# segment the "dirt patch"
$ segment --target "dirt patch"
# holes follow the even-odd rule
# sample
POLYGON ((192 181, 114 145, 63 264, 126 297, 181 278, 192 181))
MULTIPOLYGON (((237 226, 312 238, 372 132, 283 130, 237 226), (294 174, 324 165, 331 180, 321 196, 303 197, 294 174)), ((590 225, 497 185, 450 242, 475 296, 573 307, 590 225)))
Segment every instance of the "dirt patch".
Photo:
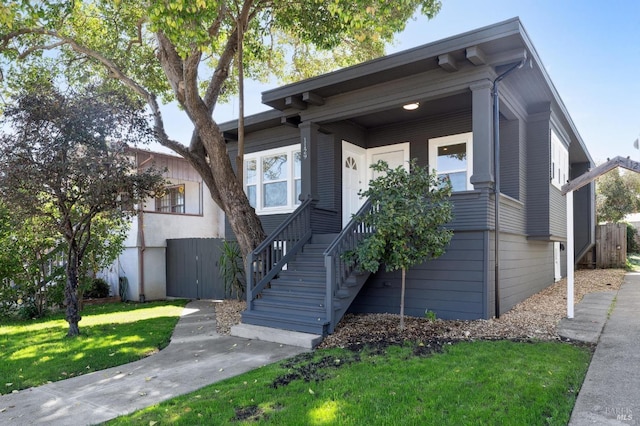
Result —
POLYGON ((235 417, 232 419, 235 421, 258 421, 264 418, 264 411, 255 405, 244 407, 237 407, 235 410, 235 417))
POLYGON ((325 356, 317 360, 313 360, 313 353, 302 354, 289 360, 282 364, 283 368, 290 370, 290 372, 277 377, 271 384, 272 389, 285 386, 296 380, 302 380, 305 382, 319 382, 330 376, 330 371, 352 363, 360 361, 360 355, 356 353, 352 353, 347 356, 339 358, 333 355, 325 356))

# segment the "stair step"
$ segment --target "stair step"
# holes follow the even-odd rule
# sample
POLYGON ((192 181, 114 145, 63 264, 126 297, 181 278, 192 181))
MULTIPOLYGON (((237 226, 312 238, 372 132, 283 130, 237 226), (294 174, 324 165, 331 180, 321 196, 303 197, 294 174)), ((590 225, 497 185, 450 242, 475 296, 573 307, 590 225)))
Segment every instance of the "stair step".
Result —
POLYGON ((287 269, 293 269, 296 265, 300 265, 306 267, 315 268, 319 268, 324 269, 325 265, 323 258, 299 258, 297 257, 290 260, 287 264, 287 269))
POLYGON ((302 254, 323 255, 327 248, 328 248, 329 244, 313 244, 307 243, 303 248, 301 252, 302 254))
POLYGON ((289 289, 279 288, 271 288, 263 291, 262 296, 262 300, 276 301, 284 303, 303 304, 308 304, 310 305, 314 304, 323 306, 325 302, 325 296, 324 292, 316 291, 297 291, 289 289))
POLYGON ((292 281, 324 282, 325 282, 326 278, 326 271, 322 270, 308 270, 306 271, 302 269, 298 270, 289 270, 279 272, 278 279, 284 279, 292 281))
POLYGON ((274 314, 266 312, 252 311, 244 311, 242 314, 242 323, 270 327, 316 334, 322 335, 326 335, 329 323, 329 321, 319 318, 312 319, 289 314, 274 314))
POLYGON ((333 242, 338 235, 339 234, 313 234, 311 240, 311 244, 326 244, 327 246, 333 242))
POLYGON ((254 300, 253 305, 253 310, 257 312, 269 312, 277 315, 286 314, 295 315, 301 317, 319 319, 326 319, 326 309, 324 305, 324 301, 320 304, 295 303, 291 303, 291 301, 283 300, 282 301, 263 298, 261 299, 254 300))
POLYGON ((298 282, 286 282, 288 281, 281 282, 277 282, 273 281, 271 285, 271 289, 282 291, 305 292, 320 293, 325 291, 325 284, 313 284, 298 282))

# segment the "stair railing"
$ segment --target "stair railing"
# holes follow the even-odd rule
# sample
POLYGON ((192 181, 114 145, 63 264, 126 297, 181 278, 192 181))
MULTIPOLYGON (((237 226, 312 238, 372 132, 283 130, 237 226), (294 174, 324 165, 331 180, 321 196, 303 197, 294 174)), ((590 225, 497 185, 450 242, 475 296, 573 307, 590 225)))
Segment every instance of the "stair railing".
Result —
POLYGON ((324 252, 326 275, 325 303, 327 319, 330 321, 329 332, 333 332, 335 325, 334 297, 338 291, 349 277, 356 269, 358 265, 353 260, 344 258, 344 253, 348 253, 356 248, 360 241, 373 232, 372 228, 366 225, 363 221, 365 215, 372 210, 371 202, 367 200, 341 232, 331 244, 324 252))
POLYGON ((282 269, 287 263, 302 247, 312 236, 311 223, 311 210, 315 202, 309 197, 248 256, 246 275, 247 293, 247 310, 253 310, 253 302, 266 286, 282 269))

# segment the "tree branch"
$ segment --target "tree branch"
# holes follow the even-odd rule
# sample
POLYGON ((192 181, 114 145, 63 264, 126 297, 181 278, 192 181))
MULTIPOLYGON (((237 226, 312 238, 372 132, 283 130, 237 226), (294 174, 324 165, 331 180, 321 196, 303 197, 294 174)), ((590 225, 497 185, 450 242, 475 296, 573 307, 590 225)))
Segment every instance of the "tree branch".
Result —
POLYGON ((33 46, 29 48, 23 52, 19 54, 18 59, 21 60, 23 59, 32 53, 38 50, 48 50, 56 48, 65 44, 67 43, 63 41, 60 41, 49 45, 39 45, 33 46))
POLYGON ((184 63, 171 41, 165 36, 163 32, 159 31, 156 34, 159 47, 158 58, 168 80, 171 85, 177 100, 182 104, 184 104, 184 84, 183 79, 184 67, 184 63))
MULTIPOLYGON (((212 114, 213 109, 216 104, 223 84, 229 74, 229 68, 232 61, 235 56, 237 50, 238 34, 237 25, 230 35, 223 51, 219 58, 218 63, 206 90, 204 98, 204 101, 212 114)), ((262 5, 259 1, 255 2, 252 0, 245 0, 242 9, 241 14, 236 21, 243 22, 245 31, 249 23, 257 14, 261 9, 262 5)))

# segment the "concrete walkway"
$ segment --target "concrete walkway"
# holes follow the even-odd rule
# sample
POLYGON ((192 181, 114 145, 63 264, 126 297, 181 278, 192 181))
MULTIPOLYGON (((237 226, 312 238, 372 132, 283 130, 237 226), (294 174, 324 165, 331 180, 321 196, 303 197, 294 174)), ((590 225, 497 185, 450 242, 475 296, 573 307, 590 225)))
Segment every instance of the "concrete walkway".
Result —
POLYGON ((558 331, 563 337, 571 333, 575 336, 583 335, 586 341, 591 341, 594 335, 599 334, 598 329, 603 330, 597 340, 597 346, 582 387, 579 393, 569 424, 574 426, 593 425, 640 425, 640 273, 628 273, 615 299, 614 305, 607 305, 607 299, 611 293, 595 293, 592 297, 586 298, 576 307, 574 320, 563 320, 558 331), (609 310, 611 315, 606 320, 609 310))
POLYGON ((306 351, 300 347, 219 335, 215 331, 215 303, 208 301, 193 301, 188 304, 175 329, 169 346, 153 356, 128 364, 21 391, 17 393, 0 396, 0 425, 30 425, 39 424, 69 426, 96 424, 198 389, 205 386, 306 351))

